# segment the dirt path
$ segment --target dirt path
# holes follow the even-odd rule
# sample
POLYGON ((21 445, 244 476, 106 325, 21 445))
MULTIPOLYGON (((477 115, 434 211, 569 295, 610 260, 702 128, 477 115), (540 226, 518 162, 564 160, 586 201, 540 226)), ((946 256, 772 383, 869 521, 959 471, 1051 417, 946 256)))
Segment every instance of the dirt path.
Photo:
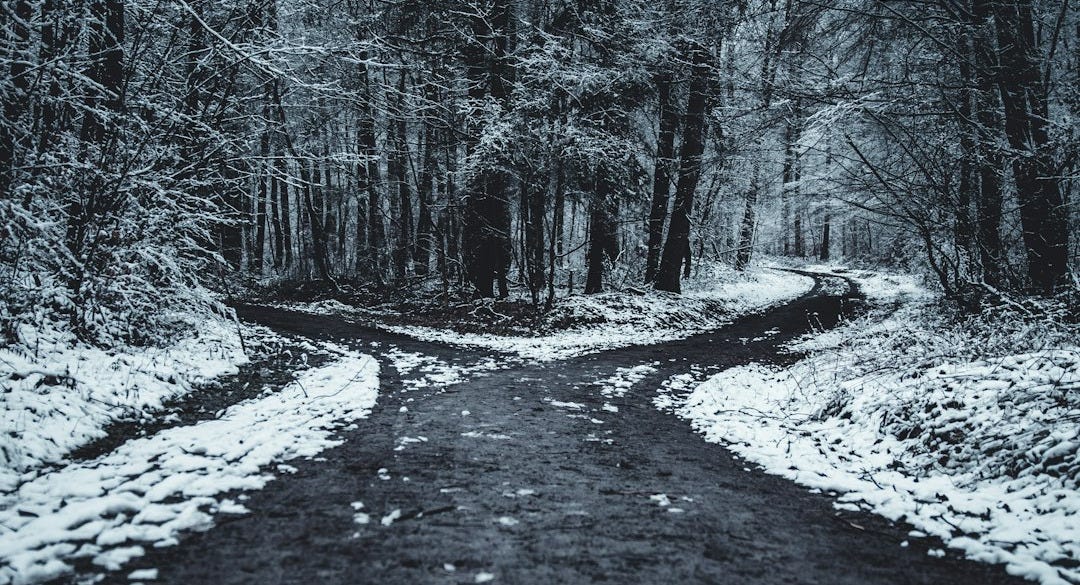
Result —
POLYGON ((123 584, 128 571, 142 567, 160 568, 159 582, 187 584, 278 583, 402 584, 483 582, 533 584, 558 583, 1014 583, 1000 568, 925 554, 936 543, 914 540, 908 549, 900 546, 907 532, 871 515, 834 511, 830 499, 749 467, 722 447, 706 443, 683 421, 653 405, 664 381, 680 375, 701 379, 719 368, 775 358, 777 346, 817 325, 833 326, 852 295, 821 294, 817 292, 761 316, 747 317, 720 331, 677 342, 605 352, 572 360, 478 373, 464 383, 443 387, 418 385, 419 373, 396 374, 387 352, 416 352, 464 365, 483 361, 485 354, 428 344, 351 325, 337 319, 255 308, 244 310, 244 317, 285 331, 347 341, 381 358, 384 378, 377 408, 339 447, 324 453, 325 460, 293 463, 299 470, 250 495, 246 504, 253 512, 184 539, 180 546, 154 551, 107 580, 123 584), (656 362, 656 369, 622 396, 604 396, 595 383, 623 368, 656 362), (368 524, 355 523, 353 502, 362 502, 368 524))

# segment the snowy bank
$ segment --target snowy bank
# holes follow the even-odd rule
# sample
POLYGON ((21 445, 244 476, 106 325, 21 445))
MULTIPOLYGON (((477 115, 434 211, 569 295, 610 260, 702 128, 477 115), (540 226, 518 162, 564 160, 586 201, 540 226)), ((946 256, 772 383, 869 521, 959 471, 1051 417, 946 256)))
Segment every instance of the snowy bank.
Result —
MULTIPOLYGON (((560 299, 559 304, 545 317, 542 335, 520 336, 457 332, 447 329, 421 326, 374 324, 384 329, 423 340, 493 350, 531 360, 548 361, 563 359, 609 349, 669 341, 716 329, 742 316, 793 300, 809 291, 814 283, 812 278, 772 269, 754 269, 741 274, 719 264, 704 267, 698 276, 685 282, 683 294, 679 295, 657 291, 611 292, 593 295, 575 295, 560 299)), ((282 305, 287 308, 321 314, 354 315, 348 307, 334 300, 314 303, 282 305)), ((356 316, 368 323, 372 315, 363 312, 356 316)))
MULTIPOLYGON (((115 451, 95 460, 71 464, 45 473, 0 498, 0 584, 40 582, 70 573, 73 561, 81 559, 107 570, 116 570, 132 558, 145 554, 144 546, 160 547, 176 545, 179 532, 209 528, 214 514, 235 514, 247 511, 240 502, 222 496, 230 491, 259 489, 275 477, 268 466, 300 457, 311 457, 342 442, 333 436, 350 422, 367 416, 376 400, 378 385, 378 364, 372 357, 329 344, 324 346, 338 357, 327 365, 302 372, 295 382, 279 391, 236 404, 215 419, 165 430, 151 436, 128 441, 115 451)), ((287 472, 292 469, 282 464, 278 471, 287 472)))
MULTIPOLYGON (((913 538, 932 534, 973 560, 1005 564, 1008 572, 1048 584, 1080 583, 1080 354, 1074 330, 1045 324, 1003 323, 996 319, 957 323, 944 318, 934 304, 913 300, 885 318, 879 313, 795 345, 794 349, 809 352, 809 357, 786 369, 754 364, 725 371, 698 387, 677 411, 710 441, 726 443, 731 450, 772 472, 813 488, 840 493, 837 508, 865 509, 914 526, 913 538)), ((926 298, 926 294, 898 294, 911 283, 895 287, 878 277, 867 289, 877 298, 926 298)))
POLYGON ((0 392, 4 393, 0 407, 0 460, 0 494, 15 489, 26 473, 60 460, 71 451, 105 435, 105 428, 112 422, 160 409, 164 402, 190 391, 194 385, 219 376, 235 373, 240 365, 248 361, 235 323, 221 319, 203 321, 195 334, 164 348, 132 348, 109 350, 79 344, 70 335, 56 332, 46 334, 26 328, 22 333, 25 345, 0 348, 0 392))

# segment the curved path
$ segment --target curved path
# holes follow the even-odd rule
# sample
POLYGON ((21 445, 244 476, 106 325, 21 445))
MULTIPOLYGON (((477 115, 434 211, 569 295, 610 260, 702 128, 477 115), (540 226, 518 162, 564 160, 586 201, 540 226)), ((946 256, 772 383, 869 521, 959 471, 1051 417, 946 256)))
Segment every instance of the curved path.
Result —
POLYGON ((160 568, 159 582, 184 584, 285 583, 337 584, 512 583, 917 583, 1020 583, 998 568, 953 558, 933 559, 925 551, 938 543, 914 540, 908 549, 900 546, 908 530, 867 514, 836 511, 828 498, 751 468, 718 445, 705 443, 684 421, 656 407, 657 388, 675 375, 702 379, 712 371, 748 362, 776 360, 778 346, 816 326, 833 326, 854 294, 823 294, 820 282, 814 293, 761 315, 744 318, 718 331, 677 342, 615 350, 550 364, 524 364, 472 374, 466 382, 448 386, 424 385, 418 372, 395 373, 391 352, 416 352, 456 364, 484 363, 485 354, 425 343, 323 317, 252 307, 242 310, 242 317, 287 332, 350 342, 382 360, 383 381, 378 405, 341 446, 324 453, 325 460, 293 462, 299 472, 279 479, 244 503, 253 513, 225 521, 210 531, 186 537, 178 547, 156 550, 107 580, 124 584, 126 572, 143 566, 160 568), (603 396, 595 382, 642 363, 656 369, 622 396, 603 396), (353 502, 361 502, 370 522, 357 524, 353 502))

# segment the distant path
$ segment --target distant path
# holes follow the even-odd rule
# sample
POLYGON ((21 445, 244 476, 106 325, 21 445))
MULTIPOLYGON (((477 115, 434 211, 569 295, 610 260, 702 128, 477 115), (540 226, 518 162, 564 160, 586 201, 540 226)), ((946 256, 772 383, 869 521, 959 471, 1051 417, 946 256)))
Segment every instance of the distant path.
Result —
POLYGON ((941 544, 912 538, 910 548, 900 547, 907 531, 873 515, 835 511, 828 496, 815 495, 786 480, 751 469, 721 446, 707 443, 684 421, 653 406, 657 387, 675 375, 691 375, 696 381, 723 367, 777 359, 778 346, 816 326, 832 327, 856 292, 829 295, 821 277, 814 291, 790 304, 740 320, 716 332, 654 346, 626 348, 549 364, 516 366, 443 388, 416 388, 410 375, 398 376, 384 353, 388 346, 463 363, 475 362, 487 354, 427 343, 345 323, 340 319, 253 307, 242 310, 242 317, 287 332, 352 343, 382 360, 382 388, 375 412, 345 436, 347 443, 324 453, 326 460, 293 462, 298 470, 249 495, 250 515, 227 519, 208 532, 185 537, 180 546, 153 551, 107 581, 126 584, 126 573, 139 567, 159 567, 159 582, 182 584, 404 584, 493 582, 532 585, 555 583, 807 583, 863 585, 873 583, 977 584, 1020 583, 996 567, 949 558, 928 558, 926 550, 941 544), (593 384, 623 368, 658 361, 657 370, 620 398, 605 398, 593 384), (350 503, 362 501, 371 522, 357 525, 350 503), (385 527, 380 521, 398 509, 401 516, 385 527))

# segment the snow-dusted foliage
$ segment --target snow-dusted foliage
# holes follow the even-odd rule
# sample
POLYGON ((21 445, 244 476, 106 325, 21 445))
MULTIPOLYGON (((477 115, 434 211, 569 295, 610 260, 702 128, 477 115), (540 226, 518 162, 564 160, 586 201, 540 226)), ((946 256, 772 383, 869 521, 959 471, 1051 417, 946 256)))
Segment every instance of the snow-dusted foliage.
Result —
POLYGON ((234 317, 205 285, 223 283, 224 258, 238 264, 240 232, 232 216, 243 194, 248 140, 235 121, 243 109, 237 51, 253 34, 253 23, 232 23, 231 3, 218 3, 193 19, 189 5, 105 0, 78 4, 21 1, 3 4, 0 97, 0 344, 0 384, 3 431, 0 442, 0 489, 11 490, 21 473, 55 461, 75 447, 101 436, 107 423, 155 408, 208 378, 231 371, 246 360, 234 317), (227 25, 247 32, 227 41, 213 35, 227 25), (232 42, 230 51, 210 50, 232 42))
MULTIPOLYGON (((1071 583, 1080 579, 1080 491, 1080 330, 1047 305, 1038 317, 1005 307, 997 315, 957 318, 923 295, 922 300, 909 300, 893 314, 874 313, 845 326, 796 344, 794 350, 809 352, 809 357, 786 369, 753 365, 726 370, 695 390, 678 411, 710 440, 728 443, 733 450, 771 471, 812 487, 841 492, 839 507, 858 506, 907 523, 976 559, 1007 564, 1009 572, 1049 583, 1071 583)), ((885 298, 888 290, 877 276, 868 288, 885 298)), ((894 291, 912 287, 895 278, 894 291)))
MULTIPOLYGON (((236 189, 246 163, 231 158, 247 148, 242 139, 216 118, 238 110, 235 98, 215 99, 215 107, 204 110, 206 91, 223 85, 225 73, 211 70, 229 57, 177 57, 182 45, 173 28, 186 12, 178 5, 109 1, 72 11, 45 3, 14 3, 27 10, 25 28, 16 19, 5 54, 14 74, 0 88, 5 111, 2 136, 3 162, 0 197, 0 334, 6 344, 27 345, 27 329, 74 331, 80 339, 103 346, 119 343, 153 344, 188 325, 191 312, 209 313, 217 305, 200 284, 216 276, 220 227, 230 222, 225 201, 236 189)), ((207 50, 207 40, 193 37, 186 45, 194 53, 207 50)))

